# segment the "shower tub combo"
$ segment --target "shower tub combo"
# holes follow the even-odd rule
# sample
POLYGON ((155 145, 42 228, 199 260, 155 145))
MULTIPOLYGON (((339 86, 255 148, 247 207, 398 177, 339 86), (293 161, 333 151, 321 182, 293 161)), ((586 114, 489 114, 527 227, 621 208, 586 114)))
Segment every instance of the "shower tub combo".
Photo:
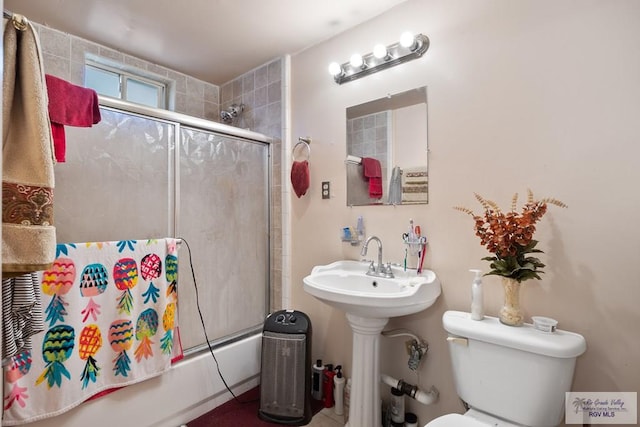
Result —
POLYGON ((260 368, 261 328, 269 308, 270 216, 271 139, 260 134, 205 120, 100 97, 102 122, 92 128, 67 128, 67 161, 56 165, 55 219, 59 243, 92 242, 178 237, 189 242, 179 250, 178 317, 180 337, 185 356, 167 373, 87 402, 63 414, 31 423, 32 427, 51 427, 59 425, 70 427, 111 427, 118 419, 118 413, 126 414, 127 423, 138 426, 173 427, 198 417, 231 398, 218 374, 217 367, 204 337, 199 310, 223 377, 236 394, 254 388, 259 382, 260 368), (251 260, 251 268, 246 268, 246 260, 251 260), (196 280, 191 277, 191 262, 196 280))

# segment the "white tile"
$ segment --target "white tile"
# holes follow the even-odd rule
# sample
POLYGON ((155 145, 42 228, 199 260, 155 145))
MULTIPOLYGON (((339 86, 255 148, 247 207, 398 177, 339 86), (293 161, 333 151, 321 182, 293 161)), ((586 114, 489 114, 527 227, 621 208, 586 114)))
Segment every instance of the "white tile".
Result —
POLYGON ((333 408, 327 408, 323 409, 320 413, 334 420, 340 424, 338 425, 344 425, 344 415, 337 415, 335 412, 335 407, 331 407, 333 408))

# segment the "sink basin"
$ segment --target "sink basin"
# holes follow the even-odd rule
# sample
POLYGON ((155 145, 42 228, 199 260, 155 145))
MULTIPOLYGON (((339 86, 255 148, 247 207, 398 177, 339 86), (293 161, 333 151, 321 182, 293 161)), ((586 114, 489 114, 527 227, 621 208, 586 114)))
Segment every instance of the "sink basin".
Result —
POLYGON ((421 274, 417 275, 415 270, 404 271, 401 267, 392 267, 394 278, 375 277, 366 275, 369 266, 369 262, 344 260, 335 262, 327 265, 314 267, 309 275, 303 279, 305 291, 327 304, 340 309, 349 314, 369 318, 387 318, 407 315, 419 312, 427 308, 433 304, 441 293, 440 283, 433 271, 423 270, 421 274))

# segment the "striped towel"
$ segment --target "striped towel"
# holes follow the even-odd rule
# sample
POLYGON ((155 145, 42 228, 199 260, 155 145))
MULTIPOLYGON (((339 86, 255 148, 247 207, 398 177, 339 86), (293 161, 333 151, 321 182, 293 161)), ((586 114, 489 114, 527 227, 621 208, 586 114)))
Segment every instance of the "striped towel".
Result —
POLYGON ((31 336, 43 331, 44 325, 40 291, 39 290, 39 281, 36 273, 27 273, 27 274, 2 280, 2 315, 3 331, 2 366, 6 365, 10 358, 26 350, 31 350, 31 336))

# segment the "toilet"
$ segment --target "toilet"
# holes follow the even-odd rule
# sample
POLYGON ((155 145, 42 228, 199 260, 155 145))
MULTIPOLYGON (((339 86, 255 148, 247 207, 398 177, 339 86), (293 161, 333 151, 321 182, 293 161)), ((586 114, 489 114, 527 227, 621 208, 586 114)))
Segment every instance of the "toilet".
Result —
POLYGON ((553 332, 544 332, 529 324, 518 327, 502 325, 497 318, 486 316, 480 321, 472 320, 469 312, 448 311, 443 314, 443 325, 448 334, 447 338, 452 364, 456 391, 468 409, 465 414, 450 414, 439 417, 427 423, 425 427, 487 427, 558 426, 564 417, 565 393, 570 391, 577 357, 586 352, 585 338, 578 334, 558 329, 553 332))

